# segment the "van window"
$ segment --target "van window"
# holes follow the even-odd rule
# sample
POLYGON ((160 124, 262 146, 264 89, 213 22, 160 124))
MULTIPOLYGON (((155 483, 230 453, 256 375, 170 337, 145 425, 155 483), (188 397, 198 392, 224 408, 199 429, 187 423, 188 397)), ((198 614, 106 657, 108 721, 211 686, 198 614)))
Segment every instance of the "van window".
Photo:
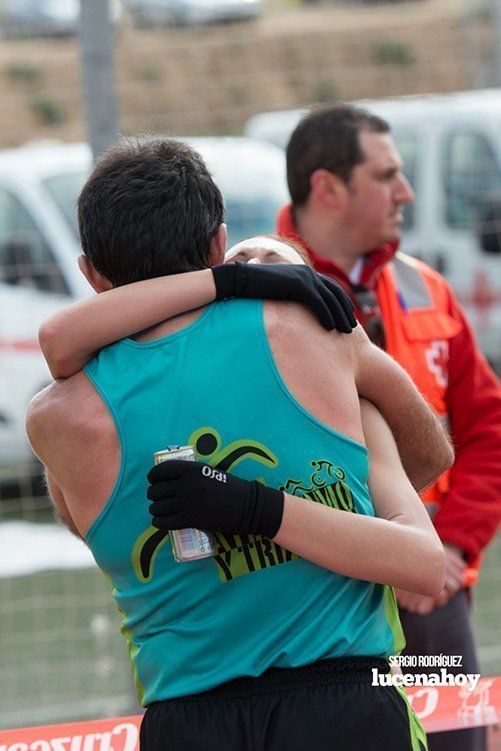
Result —
POLYGON ((446 196, 446 221, 451 228, 474 230, 476 222, 486 216, 492 203, 501 193, 501 174, 492 145, 484 134, 478 132, 465 130, 452 133, 447 140, 443 178, 446 196))
POLYGON ((79 237, 77 213, 77 199, 88 176, 88 172, 80 171, 74 171, 51 176, 43 181, 43 184, 56 203, 78 243, 80 242, 79 237))
POLYGON ((268 154, 268 147, 262 150, 254 144, 249 148, 244 145, 232 144, 225 150, 223 141, 215 147, 205 149, 194 140, 191 144, 200 151, 224 197, 226 209, 226 220, 228 231, 228 247, 247 237, 274 232, 277 211, 289 200, 285 176, 285 160, 282 152, 268 154))
MULTIPOLYGON (((417 170, 418 158, 418 140, 415 134, 408 132, 401 132, 399 133, 394 133, 394 140, 404 164, 403 171, 405 176, 416 193, 417 170)), ((404 207, 404 214, 403 231, 413 229, 415 218, 414 202, 404 207)))
POLYGON ((0 189, 0 282, 16 285, 53 293, 68 294, 67 286, 54 260, 45 240, 28 211, 14 195, 5 189, 0 189))
POLYGON ((257 197, 246 200, 240 197, 226 194, 226 219, 228 234, 228 248, 244 239, 252 236, 273 233, 277 214, 286 201, 281 197, 265 197, 261 199, 257 197))

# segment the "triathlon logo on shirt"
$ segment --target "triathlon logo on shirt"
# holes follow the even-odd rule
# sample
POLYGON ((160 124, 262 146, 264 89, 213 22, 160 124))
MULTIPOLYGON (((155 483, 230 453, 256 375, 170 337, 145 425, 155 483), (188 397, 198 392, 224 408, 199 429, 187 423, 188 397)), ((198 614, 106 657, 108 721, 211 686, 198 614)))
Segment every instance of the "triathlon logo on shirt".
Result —
MULTIPOLYGON (((222 582, 226 582, 248 573, 292 560, 295 556, 264 537, 249 535, 225 535, 221 533, 214 533, 216 552, 212 559, 217 567, 222 582)), ((197 458, 221 473, 233 470, 241 461, 250 459, 271 468, 276 468, 279 462, 276 456, 262 443, 249 439, 236 440, 224 448, 219 433, 211 427, 203 427, 194 432, 186 443, 195 447, 197 458)), ((151 581, 154 573, 155 560, 160 550, 169 538, 168 532, 150 527, 139 536, 133 548, 131 559, 138 580, 144 583, 151 581)))
MULTIPOLYGON (((297 556, 261 535, 231 535, 215 532, 216 552, 212 559, 217 568, 220 579, 224 584, 243 575, 262 570, 294 560, 297 556)), ((214 428, 204 427, 194 432, 189 438, 187 443, 194 446, 199 460, 203 461, 219 472, 231 471, 243 460, 252 460, 270 468, 278 468, 279 460, 264 444, 248 439, 236 440, 224 448, 219 434, 214 428)), ((344 481, 345 473, 343 469, 327 461, 310 461, 312 471, 307 481, 288 479, 279 489, 294 495, 307 498, 334 508, 356 512, 351 492, 344 481)), ((137 539, 133 549, 132 562, 138 580, 145 583, 153 578, 155 559, 162 546, 169 538, 167 532, 150 527, 137 539)), ((257 480, 264 482, 262 477, 257 480)))
POLYGON ((307 481, 288 479, 280 489, 293 495, 309 498, 330 507, 356 513, 356 509, 352 494, 348 486, 344 481, 346 475, 344 470, 328 461, 310 461, 313 471, 307 481))

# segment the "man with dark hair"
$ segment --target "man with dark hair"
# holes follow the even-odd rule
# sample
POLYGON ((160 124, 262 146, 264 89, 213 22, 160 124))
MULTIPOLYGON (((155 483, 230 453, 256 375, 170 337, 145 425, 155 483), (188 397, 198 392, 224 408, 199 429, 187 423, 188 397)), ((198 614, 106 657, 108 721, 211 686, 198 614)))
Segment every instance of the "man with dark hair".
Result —
POLYGON ((223 197, 211 177, 200 155, 185 142, 152 137, 148 138, 124 140, 102 158, 80 194, 78 205, 79 230, 83 251, 96 270, 116 287, 141 280, 210 267, 211 242, 224 222, 224 208, 223 197), (121 222, 120 233, 117 227, 117 221, 121 222), (101 211, 104 204, 107 208, 106 212, 101 211), (124 182, 124 172, 129 177, 124 182))
MULTIPOLYGON (((462 663, 457 672, 479 672, 470 625, 467 567, 477 567, 480 554, 494 534, 500 517, 501 399, 496 379, 479 351, 468 322, 446 281, 427 265, 397 251, 405 205, 413 201, 413 192, 402 171, 402 162, 391 137, 387 123, 363 109, 348 104, 314 108, 295 128, 287 148, 287 176, 292 203, 281 210, 276 224, 279 235, 301 241, 316 269, 340 282, 353 299, 358 318, 373 341, 388 352, 405 368, 431 405, 449 427, 456 450, 456 464, 422 496, 445 547, 448 570, 444 589, 436 598, 401 591, 397 593, 409 653, 418 655, 439 654, 461 655, 462 663)), ((479 751, 486 747, 483 729, 437 734, 431 740, 432 751, 479 751)))
POLYGON ((316 109, 315 116, 306 117, 292 135, 287 148, 287 178, 290 195, 294 208, 303 205, 308 201, 311 189, 310 177, 317 169, 324 169, 340 177, 345 183, 349 182, 353 168, 366 160, 359 138, 360 132, 389 134, 389 125, 383 120, 365 110, 346 106, 336 106, 336 118, 332 117, 332 109, 328 107, 316 109))
MULTIPOLYGON (((272 295, 323 303, 337 312, 337 289, 306 267, 233 264, 213 268, 216 297, 225 301, 168 321, 102 350, 80 373, 43 391, 30 406, 27 423, 31 443, 46 466, 51 495, 62 517, 87 542, 97 562, 110 579, 123 621, 139 697, 148 708, 141 729, 141 749, 299 751, 331 749, 333 727, 340 733, 339 750, 423 751, 425 736, 402 695, 393 687, 371 684, 374 671, 388 672, 387 656, 399 649, 400 631, 390 584, 401 582, 431 594, 442 585, 443 550, 393 451, 391 462, 384 461, 382 518, 376 518, 366 482, 368 469, 357 390, 378 405, 395 429, 425 483, 450 464, 452 453, 441 428, 404 372, 369 342, 358 326, 350 336, 324 331, 307 311, 293 303, 227 299, 236 293, 252 298, 258 276, 272 295), (215 532, 216 555, 187 563, 174 562, 166 530, 189 527, 215 532), (145 501, 151 456, 168 444, 193 445, 204 462, 167 462, 150 472, 150 511, 145 501), (304 292, 316 283, 316 295, 304 292), (419 565, 425 551, 428 565, 419 565)), ((85 255, 80 266, 97 293, 133 278, 217 265, 225 253, 220 194, 197 153, 173 140, 129 142, 107 153, 83 188, 78 209, 85 255)), ((387 425, 381 442, 392 445, 387 425)))

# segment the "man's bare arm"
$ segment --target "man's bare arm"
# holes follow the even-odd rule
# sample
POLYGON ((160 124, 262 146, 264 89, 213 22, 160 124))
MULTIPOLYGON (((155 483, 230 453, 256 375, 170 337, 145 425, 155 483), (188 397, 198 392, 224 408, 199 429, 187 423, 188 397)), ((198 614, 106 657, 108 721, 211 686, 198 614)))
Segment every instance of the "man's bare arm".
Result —
POLYGON ((274 541, 288 550, 322 567, 349 577, 400 587, 417 593, 435 596, 442 590, 444 578, 444 557, 443 548, 436 535, 403 515, 390 520, 349 513, 285 493, 285 499, 282 523, 274 541))
POLYGON ((48 469, 45 469, 45 475, 46 487, 54 508, 54 512, 57 520, 67 527, 71 533, 80 538, 82 537, 75 524, 68 510, 66 502, 62 491, 58 485, 55 479, 48 469))
POLYGON ((84 374, 80 373, 67 380, 56 382, 35 396, 28 407, 26 418, 26 429, 32 448, 46 469, 49 490, 58 515, 71 530, 83 538, 106 501, 113 488, 118 472, 120 457, 119 447, 111 416, 103 407, 100 399, 84 374), (109 456, 109 461, 102 465, 101 456, 109 456))
POLYGON ((448 437, 439 419, 433 412, 419 392, 406 372, 390 357, 372 344, 359 326, 350 337, 353 343, 355 379, 359 395, 371 401, 379 410, 388 424, 395 438, 404 469, 416 490, 421 491, 435 481, 454 462, 454 453, 448 437))
POLYGON ((275 541, 312 562, 347 576, 399 586, 398 582, 406 581, 410 590, 431 596, 438 592, 444 581, 444 554, 443 547, 422 502, 405 475, 391 431, 379 412, 371 403, 365 402, 361 404, 363 428, 369 453, 370 471, 368 483, 377 518, 355 515, 314 504, 310 506, 293 496, 285 496, 284 516, 275 541))
POLYGON ((79 301, 55 313, 42 324, 39 333, 39 342, 54 379, 66 378, 78 372, 93 356, 98 350, 115 341, 148 328, 166 319, 192 309, 200 307, 213 301, 216 293, 213 274, 210 269, 145 280, 106 291, 91 298, 79 301))
POLYGON ((53 474, 47 466, 47 462, 50 456, 52 442, 50 438, 54 431, 55 427, 53 419, 54 415, 50 407, 52 393, 57 390, 57 386, 49 386, 33 398, 28 407, 26 418, 26 431, 33 450, 44 466, 46 486, 53 505, 56 518, 66 526, 76 536, 81 536, 68 510, 64 495, 53 474))

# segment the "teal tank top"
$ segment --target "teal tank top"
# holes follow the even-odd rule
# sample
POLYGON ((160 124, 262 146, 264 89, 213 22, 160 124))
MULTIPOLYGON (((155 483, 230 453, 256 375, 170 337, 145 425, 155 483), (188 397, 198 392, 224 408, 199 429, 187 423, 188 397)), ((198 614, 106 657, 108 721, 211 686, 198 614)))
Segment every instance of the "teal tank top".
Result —
POLYGON ((275 365, 264 326, 262 302, 234 300, 210 305, 193 324, 164 338, 142 344, 127 338, 101 351, 84 369, 106 404, 116 424, 121 450, 121 465, 115 489, 85 538, 98 564, 109 579, 122 617, 122 632, 127 638, 139 699, 143 705, 206 690, 238 676, 258 676, 270 667, 298 667, 323 658, 354 656, 387 656, 400 650, 404 643, 392 588, 340 576, 291 554, 267 539, 257 536, 216 536, 216 557, 181 563, 174 561, 170 540, 149 525, 146 475, 153 463, 153 453, 173 444, 195 446, 199 459, 249 480, 256 479, 287 492, 352 513, 375 515, 367 487, 367 448, 321 423, 298 403, 288 390, 275 365))

